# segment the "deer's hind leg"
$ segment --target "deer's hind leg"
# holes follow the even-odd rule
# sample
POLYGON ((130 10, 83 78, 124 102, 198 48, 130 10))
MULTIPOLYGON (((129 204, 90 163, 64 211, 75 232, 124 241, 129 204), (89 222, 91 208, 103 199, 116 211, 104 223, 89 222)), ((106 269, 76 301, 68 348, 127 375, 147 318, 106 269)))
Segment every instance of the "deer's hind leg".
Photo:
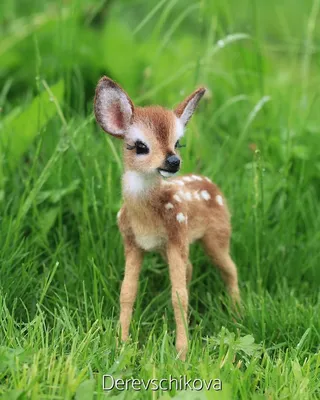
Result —
POLYGON ((212 260, 214 264, 218 267, 220 271, 227 288, 227 290, 234 304, 240 304, 240 294, 238 285, 238 281, 237 270, 236 266, 231 258, 229 253, 230 249, 229 240, 230 242, 230 235, 229 231, 221 232, 217 231, 213 229, 209 229, 205 234, 202 240, 203 245, 207 253, 212 260))

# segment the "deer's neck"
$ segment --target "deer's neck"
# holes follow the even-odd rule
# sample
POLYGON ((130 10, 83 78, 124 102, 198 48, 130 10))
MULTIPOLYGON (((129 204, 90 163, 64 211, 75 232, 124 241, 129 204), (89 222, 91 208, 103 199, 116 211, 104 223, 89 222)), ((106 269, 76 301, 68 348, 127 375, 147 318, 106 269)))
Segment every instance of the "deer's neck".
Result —
POLYGON ((161 189, 161 184, 162 180, 157 172, 148 174, 128 170, 124 173, 122 183, 123 196, 128 203, 137 201, 142 202, 148 201, 156 191, 161 189))

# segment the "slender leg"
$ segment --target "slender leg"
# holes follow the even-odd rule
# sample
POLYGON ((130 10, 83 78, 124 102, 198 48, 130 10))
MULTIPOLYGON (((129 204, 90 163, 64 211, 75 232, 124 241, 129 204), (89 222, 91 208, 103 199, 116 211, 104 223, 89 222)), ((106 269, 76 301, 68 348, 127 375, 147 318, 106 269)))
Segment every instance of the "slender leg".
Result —
POLYGON ((234 304, 240 304, 240 294, 238 284, 237 269, 229 254, 229 239, 221 241, 217 240, 216 233, 208 232, 203 239, 203 243, 207 253, 220 270, 224 281, 226 285, 229 294, 234 304))
POLYGON ((192 264, 189 259, 187 263, 187 277, 186 275, 187 281, 187 285, 190 284, 192 278, 192 274, 193 268, 192 264))
POLYGON ((187 262, 187 258, 182 254, 178 246, 174 246, 173 244, 168 244, 167 254, 169 266, 170 277, 172 288, 172 301, 176 324, 176 348, 179 355, 180 359, 185 360, 188 347, 187 318, 188 302, 187 279, 187 270, 186 266, 187 262))
POLYGON ((134 302, 135 302, 137 292, 139 275, 143 258, 143 251, 128 241, 125 240, 125 254, 126 258, 125 271, 124 277, 121 288, 120 299, 120 315, 121 337, 123 341, 127 340, 129 332, 129 328, 131 320, 134 302))

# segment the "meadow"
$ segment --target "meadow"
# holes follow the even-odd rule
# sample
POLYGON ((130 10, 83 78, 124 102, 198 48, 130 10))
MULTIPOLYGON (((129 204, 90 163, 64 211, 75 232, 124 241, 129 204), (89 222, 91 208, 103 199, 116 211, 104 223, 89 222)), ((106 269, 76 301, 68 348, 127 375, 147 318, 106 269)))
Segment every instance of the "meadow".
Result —
POLYGON ((291 1, 153 0, 59 0, 7 0, 0 5, 0 398, 9 400, 40 399, 186 399, 320 399, 320 254, 319 250, 320 234, 320 0, 291 1), (205 85, 209 90, 188 127, 181 152, 184 161, 182 173, 194 172, 207 175, 220 186, 228 200, 233 224, 232 255, 238 267, 243 309, 240 317, 233 313, 221 277, 197 244, 190 250, 195 272, 190 288, 190 348, 186 363, 177 359, 174 343, 174 323, 167 266, 157 255, 147 254, 142 270, 129 343, 117 345, 119 294, 124 265, 123 247, 116 223, 116 215, 121 205, 121 142, 104 134, 93 119, 92 104, 96 82, 105 74, 121 84, 137 105, 157 104, 172 108, 197 86, 205 85), (167 376, 222 380, 222 391, 158 390, 103 391, 102 377, 105 373, 120 378, 161 379, 167 376))

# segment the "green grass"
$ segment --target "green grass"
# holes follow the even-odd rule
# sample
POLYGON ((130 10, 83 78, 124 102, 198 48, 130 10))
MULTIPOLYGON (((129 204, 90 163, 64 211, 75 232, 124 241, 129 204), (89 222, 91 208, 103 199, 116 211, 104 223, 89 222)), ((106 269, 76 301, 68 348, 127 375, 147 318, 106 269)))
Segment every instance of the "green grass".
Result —
POLYGON ((0 109, 0 396, 5 399, 97 399, 116 396, 120 398, 235 399, 317 399, 320 395, 320 298, 319 294, 320 156, 319 0, 298 2, 210 1, 90 1, 74 0, 63 2, 9 0, 0 4, 0 109), (205 84, 210 90, 191 123, 185 138, 183 173, 192 171, 208 175, 221 187, 229 202, 233 224, 232 254, 238 266, 243 305, 242 317, 235 319, 219 275, 198 246, 190 249, 195 272, 190 290, 190 350, 186 363, 177 360, 174 344, 174 324, 167 267, 157 255, 148 255, 144 262, 129 343, 117 345, 118 300, 124 262, 123 249, 116 223, 116 214, 121 205, 121 142, 102 134, 92 116, 92 100, 97 79, 106 73, 123 85, 138 105, 158 103, 171 108, 197 85, 205 84), (102 374, 110 374, 118 378, 158 379, 186 375, 190 378, 221 378, 223 391, 180 392, 176 391, 102 392, 102 374))

